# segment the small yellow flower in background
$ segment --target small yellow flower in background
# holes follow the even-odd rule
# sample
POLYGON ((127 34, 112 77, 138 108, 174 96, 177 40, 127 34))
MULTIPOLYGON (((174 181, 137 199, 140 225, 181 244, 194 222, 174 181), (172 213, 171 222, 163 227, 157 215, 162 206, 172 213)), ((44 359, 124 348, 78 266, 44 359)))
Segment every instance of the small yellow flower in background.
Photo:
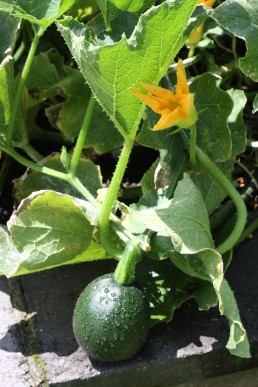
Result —
POLYGON ((194 95, 189 92, 184 66, 182 60, 179 60, 177 70, 177 81, 176 92, 174 93, 170 90, 149 84, 143 83, 141 85, 144 89, 151 93, 152 95, 142 93, 136 90, 132 90, 131 92, 144 102, 155 112, 161 115, 161 118, 152 130, 162 130, 176 125, 182 128, 188 128, 193 125, 194 125, 198 118, 194 103, 194 95))
MULTIPOLYGON (((201 23, 192 33, 188 39, 186 43, 188 47, 193 47, 197 45, 201 39, 202 38, 204 23, 201 23)), ((217 0, 198 0, 198 4, 196 5, 203 5, 207 8, 211 8, 215 2, 217 0)))

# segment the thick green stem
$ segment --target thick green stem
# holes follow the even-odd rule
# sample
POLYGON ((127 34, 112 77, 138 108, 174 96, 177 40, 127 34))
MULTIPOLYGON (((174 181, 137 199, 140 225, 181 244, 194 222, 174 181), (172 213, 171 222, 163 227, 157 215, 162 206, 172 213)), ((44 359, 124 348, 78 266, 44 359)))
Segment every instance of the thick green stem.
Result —
POLYGON ((12 113, 8 127, 7 134, 7 145, 9 146, 12 144, 13 134, 15 128, 15 124, 19 108, 22 95, 26 82, 32 63, 39 41, 41 37, 45 31, 45 27, 40 27, 36 34, 35 35, 31 45, 31 47, 24 66, 19 82, 12 108, 12 113))
POLYGON ((139 241, 135 240, 136 241, 130 240, 126 245, 125 249, 121 258, 116 268, 114 275, 115 280, 121 285, 128 285, 132 283, 134 279, 135 272, 135 268, 136 264, 140 261, 142 256, 142 252, 140 248, 139 247, 139 241))
POLYGON ((121 258, 123 252, 119 248, 115 246, 114 242, 110 238, 110 233, 109 220, 114 204, 114 203, 117 198, 120 186, 126 167, 128 163, 130 154, 133 146, 134 140, 128 137, 125 141, 122 151, 120 155, 119 160, 106 196, 103 203, 100 215, 100 229, 101 241, 104 247, 108 252, 110 254, 117 258, 121 258))
POLYGON ((95 103, 95 101, 92 94, 91 95, 87 108, 82 125, 74 150, 71 160, 69 170, 69 174, 70 172, 71 176, 75 176, 76 172, 80 159, 83 147, 84 147, 88 132, 93 112, 95 103))
POLYGON ((237 217, 235 225, 233 230, 229 237, 219 246, 217 247, 217 251, 222 254, 231 249, 232 249, 239 239, 244 229, 246 222, 247 216, 247 212, 245 204, 239 193, 227 178, 211 160, 208 156, 204 154, 200 148, 196 147, 196 154, 197 162, 206 170, 210 173, 210 174, 222 187, 234 203, 236 207, 237 211, 237 217))

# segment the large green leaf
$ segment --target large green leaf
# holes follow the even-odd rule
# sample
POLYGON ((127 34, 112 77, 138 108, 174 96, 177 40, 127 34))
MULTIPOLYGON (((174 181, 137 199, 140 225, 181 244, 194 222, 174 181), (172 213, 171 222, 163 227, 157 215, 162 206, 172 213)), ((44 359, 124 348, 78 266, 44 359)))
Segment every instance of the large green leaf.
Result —
MULTIPOLYGON (((7 132, 7 128, 10 120, 14 98, 16 89, 15 84, 14 78, 13 63, 13 59, 8 55, 1 64, 0 67, 0 142, 5 144, 7 132)), ((21 141, 25 134, 25 130, 23 116, 19 109, 16 121, 15 141, 21 141)))
POLYGON ((129 213, 125 216, 124 225, 134 231, 134 226, 139 230, 144 231, 144 227, 153 231, 162 233, 170 236, 176 251, 182 254, 191 254, 203 248, 213 247, 213 243, 209 227, 209 221, 207 211, 201 195, 189 175, 185 175, 183 180, 179 182, 174 194, 174 198, 170 201, 165 198, 161 200, 153 199, 144 206, 142 202, 136 205, 132 205, 129 209, 129 213))
MULTIPOLYGON (((89 87, 85 83, 83 76, 77 69, 67 69, 67 75, 52 87, 62 94, 67 99, 61 104, 59 103, 50 107, 47 111, 48 117, 54 117, 54 124, 67 138, 72 139, 78 136, 83 120, 85 112, 91 93, 89 87), (81 93, 77 93, 79 89, 81 93)), ((123 141, 122 137, 113 124, 108 118, 106 114, 98 104, 95 104, 92 118, 85 145, 85 147, 93 147, 97 153, 104 153, 117 148, 121 146, 123 141)))
POLYGON ((20 21, 17 19, 6 13, 0 13, 0 37, 1 35, 0 44, 0 64, 6 56, 11 54, 16 41, 20 25, 20 21))
POLYGON ((239 60, 241 70, 250 78, 257 82, 258 80, 258 52, 257 47, 258 21, 258 4, 257 0, 228 0, 215 9, 211 16, 224 28, 228 30, 233 34, 238 37, 245 40, 247 47, 247 52, 245 57, 239 60))
POLYGON ((5 144, 6 136, 6 129, 10 119, 11 113, 12 104, 14 97, 14 79, 13 66, 13 62, 10 56, 1 63, 0 70, 0 85, 1 83, 0 92, 0 141, 5 144))
MULTIPOLYGON (((75 188, 65 181, 34 171, 28 171, 21 178, 16 180, 14 186, 14 191, 15 197, 18 202, 30 195, 32 192, 42 190, 52 190, 80 198, 84 198, 75 188)), ((97 190, 102 187, 101 177, 99 167, 94 164, 91 160, 84 159, 80 159, 77 171, 77 176, 88 190, 90 191, 92 195, 97 196, 97 190)), ((66 172, 60 160, 60 154, 56 154, 45 159, 43 165, 50 168, 63 172, 66 172)))
POLYGON ((9 277, 14 274, 17 270, 20 264, 20 256, 13 243, 7 231, 4 227, 0 226, 0 273, 4 274, 5 276, 9 277))
POLYGON ((57 193, 53 191, 39 191, 22 201, 16 212, 11 217, 8 223, 8 227, 15 246, 21 256, 22 266, 29 270, 38 269, 60 264, 75 258, 85 252, 91 243, 92 239, 93 227, 87 219, 84 212, 78 204, 69 196, 57 193))
MULTIPOLYGON (((210 215, 219 205, 222 201, 227 195, 226 193, 219 183, 206 171, 200 171, 192 173, 191 177, 194 181, 197 187, 202 195, 207 210, 210 215)), ((231 159, 224 162, 220 162, 216 163, 217 167, 230 179, 231 177, 231 173, 234 167, 235 159, 231 159)))
POLYGON ((49 56, 45 53, 40 53, 33 58, 33 60, 28 77, 26 81, 26 86, 29 90, 34 88, 38 93, 42 89, 46 89, 58 83, 60 79, 60 75, 55 64, 50 62, 49 56))
MULTIPOLYGON (((19 276, 31 273, 40 272, 38 271, 46 270, 65 265, 70 265, 78 263, 87 262, 95 260, 104 259, 109 259, 111 258, 104 249, 101 245, 93 241, 86 250, 80 255, 73 259, 65 261, 60 261, 59 263, 51 264, 46 261, 46 265, 39 268, 37 267, 31 267, 30 265, 28 268, 25 261, 25 267, 22 262, 19 267, 15 266, 10 266, 11 276, 19 276)), ((1 264, 0 271, 0 275, 5 274, 3 275, 9 276, 5 270, 3 265, 8 265, 7 259, 5 255, 1 264)))
POLYGON ((161 321, 170 321, 173 317, 175 310, 179 308, 185 302, 190 299, 195 298, 198 303, 200 308, 207 310, 212 306, 217 303, 216 293, 214 291, 212 286, 209 282, 200 280, 192 277, 184 273, 180 270, 167 259, 165 260, 159 261, 151 259, 144 259, 137 265, 136 276, 136 280, 144 290, 151 307, 151 312, 152 326, 161 321))
MULTIPOLYGON (((91 94, 89 87, 85 84, 85 80, 79 70, 70 67, 63 64, 63 59, 58 52, 50 52, 48 53, 41 53, 34 58, 26 85, 28 89, 29 93, 24 100, 26 103, 26 108, 27 126, 30 130, 32 136, 37 136, 38 125, 35 121, 37 113, 43 104, 48 106, 45 109, 45 113, 51 125, 55 128, 60 130, 64 136, 70 140, 78 137, 79 133, 91 94), (65 100, 60 103, 60 97, 65 100)), ((123 139, 120 134, 98 104, 95 104, 93 115, 91 121, 90 128, 86 140, 85 147, 93 147, 97 153, 104 153, 117 148, 122 145, 123 139)))
POLYGON ((239 154, 245 151, 246 143, 246 128, 243 119, 243 110, 246 104, 247 100, 246 96, 242 90, 231 89, 228 92, 234 103, 232 111, 228 119, 228 123, 231 133, 232 148, 231 151, 231 157, 234 158, 239 154))
POLYGON ((231 155, 231 136, 228 124, 228 118, 233 108, 233 102, 228 94, 217 87, 217 78, 208 72, 194 79, 194 80, 190 86, 190 90, 195 93, 195 105, 199 116, 196 124, 198 136, 198 144, 213 160, 220 161, 228 160, 231 155))
POLYGON ((189 31, 185 32, 188 21, 196 5, 196 0, 177 0, 171 1, 167 0, 159 6, 150 8, 146 13, 142 14, 134 31, 130 38, 123 36, 119 42, 104 46, 100 46, 92 40, 89 30, 83 25, 69 18, 58 23, 59 28, 82 73, 101 105, 122 133, 136 131, 145 108, 140 101, 130 93, 131 89, 139 87, 140 82, 157 83, 166 72, 173 59, 187 38, 189 31))
POLYGON ((28 20, 32 23, 38 24, 45 27, 45 28, 55 21, 59 17, 73 5, 74 0, 46 0, 42 1, 34 0, 8 0, 4 1, 0 1, 0 11, 7 12, 14 16, 19 18, 28 20))
POLYGON ((46 0, 42 1, 36 0, 7 0, 3 1, 0 1, 0 11, 7 12, 16 17, 28 20, 33 23, 46 27, 49 25, 64 13, 68 9, 74 4, 74 0, 46 0))

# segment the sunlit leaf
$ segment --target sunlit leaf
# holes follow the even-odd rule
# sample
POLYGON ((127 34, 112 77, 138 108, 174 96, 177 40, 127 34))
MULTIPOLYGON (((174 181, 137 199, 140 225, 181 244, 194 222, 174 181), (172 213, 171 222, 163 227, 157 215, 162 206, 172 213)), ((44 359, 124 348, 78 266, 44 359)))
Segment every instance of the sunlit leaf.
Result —
POLYGON ((130 93, 131 89, 139 87, 140 82, 157 83, 166 72, 173 59, 186 40, 188 33, 184 32, 190 17, 196 5, 196 0, 181 0, 171 1, 167 0, 159 6, 150 8, 146 13, 142 14, 136 27, 130 38, 122 37, 120 41, 103 47, 92 41, 90 33, 84 25, 78 23, 69 17, 58 24, 60 30, 81 71, 102 107, 113 121, 122 134, 134 132, 138 126, 143 113, 144 107, 138 99, 130 93))
POLYGON ((7 12, 16 17, 20 18, 25 19, 33 23, 46 27, 49 25, 64 13, 68 9, 72 6, 75 0, 46 0, 42 1, 34 0, 6 0, 4 1, 0 1, 0 11, 7 12))

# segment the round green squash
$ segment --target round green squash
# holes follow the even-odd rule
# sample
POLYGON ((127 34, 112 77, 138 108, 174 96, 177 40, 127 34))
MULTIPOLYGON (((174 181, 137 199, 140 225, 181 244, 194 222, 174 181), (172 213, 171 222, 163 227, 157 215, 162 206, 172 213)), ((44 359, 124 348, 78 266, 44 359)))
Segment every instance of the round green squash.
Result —
POLYGON ((149 331, 150 323, 150 312, 149 305, 142 291, 134 286, 123 286, 118 284, 115 280, 113 274, 108 274, 96 279, 88 285, 80 295, 75 307, 73 319, 73 328, 76 340, 81 347, 93 358, 104 361, 118 361, 128 359, 138 352, 146 340, 149 331))

